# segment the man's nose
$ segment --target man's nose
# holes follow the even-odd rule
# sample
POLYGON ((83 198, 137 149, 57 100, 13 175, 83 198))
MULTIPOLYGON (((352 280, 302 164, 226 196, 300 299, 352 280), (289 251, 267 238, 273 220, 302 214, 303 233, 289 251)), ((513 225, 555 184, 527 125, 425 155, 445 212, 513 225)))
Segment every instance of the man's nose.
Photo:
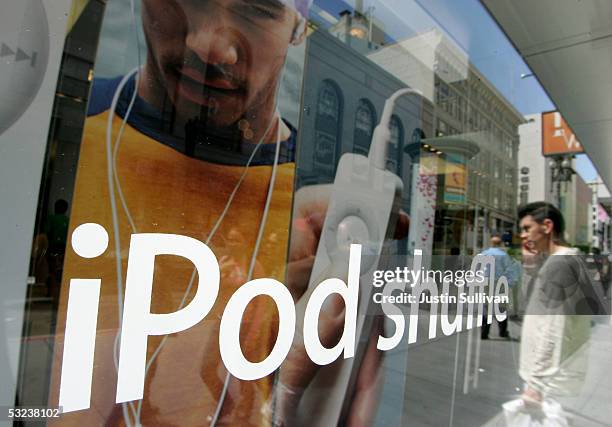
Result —
POLYGON ((209 16, 201 16, 195 17, 191 23, 189 31, 186 40, 186 46, 197 55, 205 63, 221 65, 235 65, 238 61, 238 48, 239 38, 234 30, 223 15, 225 13, 216 13, 209 16))

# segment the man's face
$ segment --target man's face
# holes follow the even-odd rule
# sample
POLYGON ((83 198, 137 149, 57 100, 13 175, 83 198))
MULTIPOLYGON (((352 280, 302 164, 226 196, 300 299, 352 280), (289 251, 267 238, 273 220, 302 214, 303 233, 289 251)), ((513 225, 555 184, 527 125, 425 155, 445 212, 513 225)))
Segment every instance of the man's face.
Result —
POLYGON ((255 121, 262 119, 262 113, 270 115, 274 106, 277 83, 283 66, 288 47, 298 21, 296 13, 282 4, 279 0, 143 0, 143 24, 148 47, 147 68, 150 83, 163 90, 175 108, 178 116, 184 118, 203 118, 216 127, 230 126, 242 118, 255 121))
POLYGON ((527 248, 531 251, 544 252, 548 247, 550 234, 547 233, 548 225, 538 223, 531 215, 527 215, 520 220, 520 235, 523 246, 527 248))

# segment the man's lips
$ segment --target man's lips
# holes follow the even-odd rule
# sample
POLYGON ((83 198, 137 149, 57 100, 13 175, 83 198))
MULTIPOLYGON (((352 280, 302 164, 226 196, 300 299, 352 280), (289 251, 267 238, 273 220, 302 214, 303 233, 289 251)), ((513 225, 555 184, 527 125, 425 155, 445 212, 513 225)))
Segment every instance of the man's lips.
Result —
POLYGON ((182 69, 174 71, 177 85, 177 91, 179 96, 197 104, 214 108, 219 107, 219 103, 232 99, 237 100, 244 96, 244 92, 240 86, 229 79, 215 76, 205 76, 198 71, 188 67, 183 67, 182 69))
POLYGON ((231 91, 235 91, 239 90, 240 86, 230 79, 222 77, 212 77, 204 75, 198 71, 190 67, 186 66, 178 70, 179 76, 185 78, 189 79, 204 86, 216 89, 231 91))

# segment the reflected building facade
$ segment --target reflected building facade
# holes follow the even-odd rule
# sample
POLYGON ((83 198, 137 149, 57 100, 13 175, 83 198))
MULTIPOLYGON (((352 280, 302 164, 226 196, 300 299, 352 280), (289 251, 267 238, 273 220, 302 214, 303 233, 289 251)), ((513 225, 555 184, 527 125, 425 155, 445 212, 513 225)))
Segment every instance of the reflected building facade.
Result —
POLYGON ((522 116, 509 102, 469 61, 467 55, 440 31, 436 29, 384 47, 370 54, 369 58, 386 70, 397 76, 408 85, 420 89, 433 106, 433 134, 426 140, 425 150, 442 157, 445 172, 455 167, 458 158, 463 165, 460 171, 463 176, 459 187, 452 188, 447 180, 454 172, 445 174, 439 183, 434 253, 445 254, 452 248, 458 248, 475 253, 486 246, 491 235, 512 233, 516 223, 516 206, 518 151, 518 126, 525 121, 522 116))
MULTIPOLYGON (((475 254, 486 246, 491 235, 511 235, 515 229, 518 176, 518 127, 525 119, 469 61, 464 53, 439 31, 435 30, 398 42, 386 42, 379 26, 367 21, 367 13, 358 11, 341 13, 340 20, 326 30, 318 26, 310 36, 304 83, 306 87, 319 87, 318 91, 305 91, 304 108, 300 124, 302 139, 298 159, 299 185, 332 182, 337 162, 341 154, 350 151, 367 155, 373 130, 377 124, 385 99, 401 87, 412 87, 424 93, 419 106, 402 101, 392 121, 393 146, 388 159, 389 168, 403 178, 406 190, 403 208, 414 213, 419 208, 411 205, 410 194, 416 194, 418 172, 414 167, 423 156, 437 156, 435 191, 437 196, 430 202, 435 208, 435 218, 424 218, 424 224, 434 223, 434 232, 422 249, 433 254, 448 254, 452 248, 475 254), (356 21, 359 27, 373 32, 352 32, 356 21), (419 142, 411 148, 406 147, 412 142, 419 142), (359 41, 374 41, 364 44, 359 41)), ((425 236, 412 237, 411 250, 425 236)))
MULTIPOLYGON (((339 39, 325 30, 316 29, 308 36, 308 43, 304 87, 317 88, 303 92, 303 110, 300 119, 300 140, 297 159, 298 177, 298 186, 333 182, 336 168, 341 155, 347 152, 359 153, 367 156, 374 129, 378 123, 386 100, 397 90, 405 88, 406 84, 355 50, 349 48, 339 39)), ((416 95, 399 99, 391 120, 391 132, 392 138, 387 160, 388 169, 400 176, 404 183, 403 210, 410 211, 410 198, 414 165, 418 165, 421 135, 431 135, 433 131, 433 105, 426 99, 416 95), (414 141, 416 149, 407 154, 406 150, 414 141)))

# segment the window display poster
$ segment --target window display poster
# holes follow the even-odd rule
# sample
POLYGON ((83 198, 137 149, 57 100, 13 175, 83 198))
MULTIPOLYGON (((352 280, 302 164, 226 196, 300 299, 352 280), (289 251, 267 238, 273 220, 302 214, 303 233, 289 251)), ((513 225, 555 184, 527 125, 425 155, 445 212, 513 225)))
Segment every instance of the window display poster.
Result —
MULTIPOLYGON (((271 278, 285 283, 295 169, 295 159, 308 1, 258 2, 227 1, 205 2, 146 0, 134 2, 111 0, 106 11, 83 134, 70 213, 69 237, 81 224, 96 223, 109 239, 97 256, 86 257, 69 244, 66 248, 55 341, 49 406, 65 406, 62 421, 81 425, 122 424, 200 424, 270 425, 275 374, 247 382, 234 377, 224 367, 219 342, 221 319, 230 298, 245 283, 256 278, 271 278), (125 289, 134 235, 147 233, 181 235, 203 242, 213 251, 219 264, 220 279, 217 298, 204 319, 178 334, 148 333, 141 374, 118 378, 124 358, 123 326, 133 299, 125 289), (100 281, 91 358, 81 362, 85 371, 70 362, 68 335, 70 279, 93 278, 100 281), (67 378, 90 378, 89 388, 70 386, 67 378), (143 396, 121 400, 122 384, 143 396)), ((149 312, 171 316, 187 308, 198 292, 213 293, 206 278, 186 257, 156 256, 149 312)), ((238 325, 242 352, 248 361, 265 360, 274 345, 279 325, 278 311, 272 299, 263 297, 252 300, 238 325)))

